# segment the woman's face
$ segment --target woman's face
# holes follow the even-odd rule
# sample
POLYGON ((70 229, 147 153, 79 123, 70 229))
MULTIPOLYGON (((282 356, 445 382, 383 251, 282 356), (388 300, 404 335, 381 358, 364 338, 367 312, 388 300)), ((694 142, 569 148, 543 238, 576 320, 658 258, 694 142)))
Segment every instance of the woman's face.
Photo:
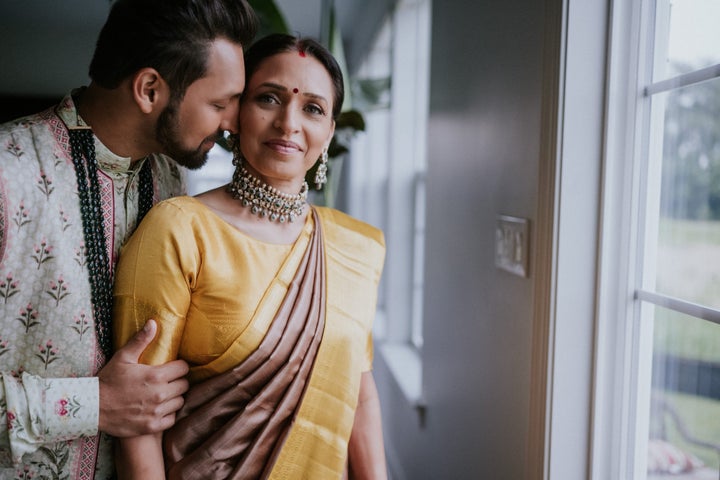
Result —
POLYGON ((334 89, 330 75, 318 60, 309 55, 303 55, 296 52, 283 52, 264 60, 248 81, 241 105, 239 117, 239 138, 241 150, 250 170, 267 183, 286 193, 293 193, 300 188, 306 172, 312 167, 331 140, 335 125, 332 115, 334 89))

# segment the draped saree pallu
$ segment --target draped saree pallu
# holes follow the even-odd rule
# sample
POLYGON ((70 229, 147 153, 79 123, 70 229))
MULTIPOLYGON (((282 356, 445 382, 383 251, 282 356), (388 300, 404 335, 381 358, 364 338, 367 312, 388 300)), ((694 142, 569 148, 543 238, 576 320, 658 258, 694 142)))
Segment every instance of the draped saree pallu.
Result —
POLYGON ((168 479, 198 479, 217 478, 240 479, 267 478, 283 446, 302 401, 324 331, 326 285, 324 245, 320 222, 318 221, 295 276, 265 336, 257 349, 236 367, 192 386, 174 427, 164 433, 163 444, 168 479))

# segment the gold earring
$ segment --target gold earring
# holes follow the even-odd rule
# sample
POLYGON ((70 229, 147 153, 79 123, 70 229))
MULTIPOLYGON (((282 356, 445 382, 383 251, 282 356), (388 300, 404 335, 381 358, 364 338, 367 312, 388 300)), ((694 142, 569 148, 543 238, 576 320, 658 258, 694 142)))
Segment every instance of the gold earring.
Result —
POLYGON ((320 162, 317 169, 315 174, 314 181, 316 185, 316 189, 318 190, 322 189, 322 187, 327 181, 327 168, 328 158, 327 147, 325 147, 319 159, 320 162))

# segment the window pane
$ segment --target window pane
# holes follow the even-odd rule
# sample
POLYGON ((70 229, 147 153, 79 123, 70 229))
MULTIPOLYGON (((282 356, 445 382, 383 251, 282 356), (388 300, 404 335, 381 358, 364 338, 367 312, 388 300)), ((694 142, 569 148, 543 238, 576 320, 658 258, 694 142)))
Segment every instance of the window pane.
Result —
POLYGON ((720 348, 720 325, 684 315, 659 307, 655 307, 655 318, 653 360, 653 387, 650 425, 648 466, 649 478, 667 478, 658 474, 687 472, 688 476, 681 478, 718 478, 720 447, 720 348))
POLYGON ((720 307, 720 78, 656 96, 655 102, 664 102, 665 115, 663 133, 662 174, 660 200, 660 219, 657 238, 656 287, 658 292, 714 308, 720 307))
MULTIPOLYGON (((714 0, 671 0, 668 14, 668 32, 666 61, 664 78, 670 77, 696 70, 720 63, 720 27, 720 1, 714 0)), ((659 9, 659 15, 663 15, 663 10, 659 9)))

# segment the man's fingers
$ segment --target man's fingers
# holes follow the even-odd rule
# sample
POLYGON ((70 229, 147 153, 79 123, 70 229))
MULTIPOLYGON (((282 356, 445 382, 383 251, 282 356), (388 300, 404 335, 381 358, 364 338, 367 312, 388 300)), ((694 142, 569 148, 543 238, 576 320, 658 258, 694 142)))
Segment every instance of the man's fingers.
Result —
POLYGON ((158 375, 165 380, 169 382, 175 379, 183 377, 189 372, 189 366, 185 361, 181 360, 174 360, 167 363, 157 366, 158 375))
POLYGON ((162 432, 172 427, 175 423, 176 417, 175 413, 171 413, 162 418, 158 423, 156 431, 152 433, 157 433, 162 432))
POLYGON ((180 397, 189 389, 189 383, 185 378, 181 378, 171 382, 167 386, 167 398, 180 397))
POLYGON ((153 319, 147 321, 143 329, 137 332, 127 343, 127 344, 117 351, 116 355, 120 355, 123 361, 131 363, 138 363, 139 358, 143 352, 155 337, 157 330, 157 324, 153 319))
POLYGON ((184 405, 184 400, 182 396, 178 396, 169 400, 162 405, 158 410, 158 416, 163 416, 163 419, 173 415, 173 423, 174 421, 174 416, 177 412, 184 405))

